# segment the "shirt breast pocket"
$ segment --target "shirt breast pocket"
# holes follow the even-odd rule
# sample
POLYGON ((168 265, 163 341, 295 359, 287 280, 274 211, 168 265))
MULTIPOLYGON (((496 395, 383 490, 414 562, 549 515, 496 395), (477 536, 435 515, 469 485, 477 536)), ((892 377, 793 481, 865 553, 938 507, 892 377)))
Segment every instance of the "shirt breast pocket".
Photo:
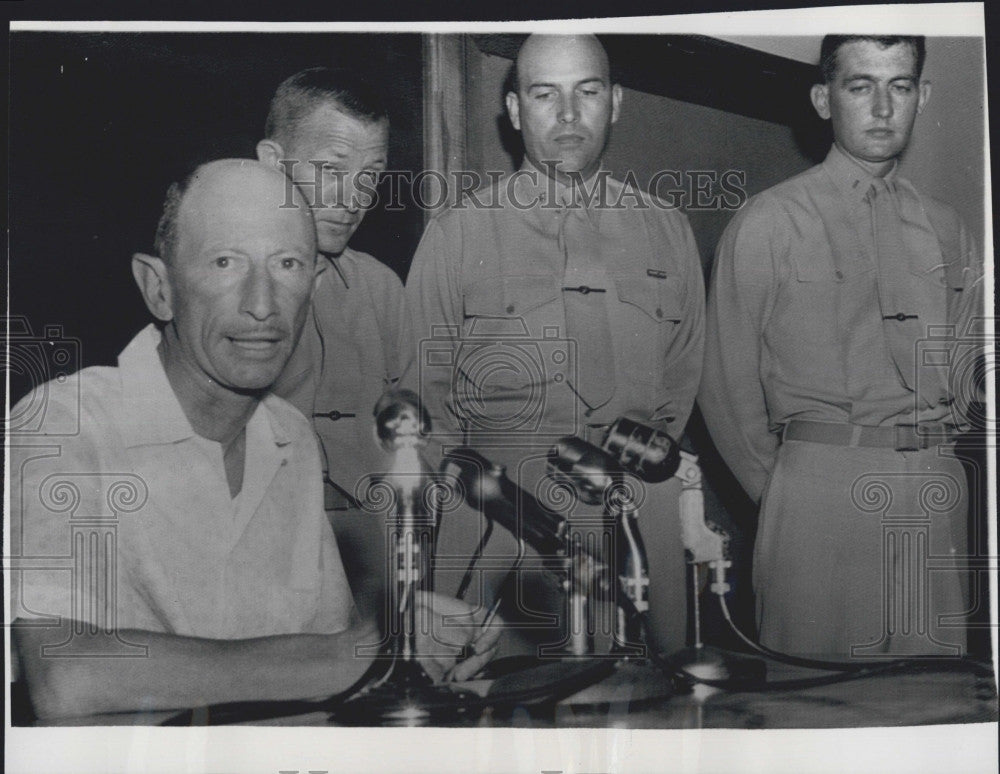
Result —
POLYGON ((679 278, 673 276, 657 277, 638 275, 616 275, 614 281, 618 304, 610 308, 613 336, 617 350, 615 365, 626 378, 641 384, 661 384, 664 380, 665 356, 683 320, 683 305, 679 287, 679 278))
MULTIPOLYGON (((549 275, 538 276, 501 276, 477 280, 467 287, 464 294, 464 315, 467 320, 480 317, 489 318, 522 319, 526 323, 530 322, 526 316, 542 307, 559 299, 559 289, 555 278, 549 275)), ((553 319, 551 314, 544 319, 553 319)))
POLYGON ((558 284, 554 276, 515 276, 486 278, 469 284, 464 295, 464 317, 461 346, 456 361, 456 371, 480 390, 519 390, 548 380, 551 369, 546 363, 545 353, 565 340, 565 322, 558 284))
POLYGON ((859 247, 854 251, 845 251, 839 258, 835 259, 829 241, 825 237, 806 241, 796 247, 792 257, 794 265, 796 280, 800 283, 818 283, 839 286, 853 282, 874 273, 875 266, 870 258, 859 247))
POLYGON ((776 309, 765 335, 772 347, 779 352, 785 352, 788 347, 792 353, 809 352, 831 356, 843 346, 845 325, 856 325, 859 319, 872 323, 872 310, 879 308, 876 293, 877 274, 871 258, 861 251, 861 245, 841 245, 836 254, 824 232, 795 245, 791 255, 793 275, 780 289, 776 309))

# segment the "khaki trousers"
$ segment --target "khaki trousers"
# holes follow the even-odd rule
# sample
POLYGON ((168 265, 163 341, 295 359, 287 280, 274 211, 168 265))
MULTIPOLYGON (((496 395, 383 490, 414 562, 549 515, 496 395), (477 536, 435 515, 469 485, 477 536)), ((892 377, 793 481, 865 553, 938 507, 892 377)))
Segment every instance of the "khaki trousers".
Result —
POLYGON ((962 464, 949 456, 949 445, 911 452, 787 441, 779 449, 777 460, 763 498, 754 555, 754 583, 760 642, 770 648, 791 654, 865 659, 888 655, 958 655, 964 652, 966 636, 964 620, 968 605, 967 577, 960 565, 965 550, 968 496, 962 464))

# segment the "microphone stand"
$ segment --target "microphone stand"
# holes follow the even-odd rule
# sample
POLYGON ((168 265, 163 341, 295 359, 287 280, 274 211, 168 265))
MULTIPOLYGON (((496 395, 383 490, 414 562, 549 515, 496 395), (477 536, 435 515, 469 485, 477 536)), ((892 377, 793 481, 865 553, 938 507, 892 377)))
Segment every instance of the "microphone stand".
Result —
MULTIPOLYGON (((726 558, 726 536, 709 528, 704 519, 704 507, 702 487, 702 475, 696 456, 681 451, 681 460, 676 475, 682 481, 681 510, 682 541, 689 556, 689 565, 691 569, 691 595, 694 619, 694 644, 671 655, 669 661, 682 672, 701 679, 728 680, 733 674, 732 660, 713 646, 707 646, 701 641, 699 574, 700 564, 707 564, 715 576, 710 589, 715 593, 723 594, 730 589, 724 578, 724 570, 732 565, 726 558)), ((706 694, 714 691, 697 685, 706 694)))
POLYGON ((645 547, 638 526, 638 511, 629 497, 621 502, 616 520, 615 559, 615 570, 618 576, 618 593, 627 596, 637 614, 631 614, 620 602, 616 603, 616 627, 611 651, 625 659, 645 661, 645 651, 641 620, 637 617, 648 612, 649 571, 645 547))
POLYGON ((648 608, 648 564, 642 539, 638 528, 637 509, 631 492, 624 479, 624 471, 610 454, 572 435, 559 440, 549 452, 548 473, 553 480, 571 489, 577 501, 589 505, 603 505, 597 523, 577 522, 574 527, 598 526, 604 534, 611 527, 614 546, 600 558, 580 551, 571 531, 567 536, 566 552, 570 560, 570 577, 567 586, 569 618, 569 652, 575 656, 596 656, 589 625, 593 611, 589 609, 595 602, 591 591, 599 580, 599 573, 604 575, 602 587, 611 590, 615 607, 609 656, 615 658, 642 658, 645 652, 640 621, 621 604, 620 594, 628 595, 633 610, 643 612, 648 608), (583 574, 582 578, 574 577, 574 573, 583 574))
MULTIPOLYGON (((626 471, 615 456, 576 437, 566 437, 557 442, 549 456, 550 474, 554 479, 571 487, 579 501, 593 505, 602 504, 605 521, 613 520, 614 546, 608 557, 612 566, 607 569, 614 590, 615 620, 610 652, 604 657, 589 651, 588 656, 614 659, 613 672, 604 680, 577 693, 567 703, 576 708, 591 706, 627 706, 632 702, 662 699, 677 692, 672 676, 653 665, 648 649, 651 644, 644 635, 643 619, 649 608, 649 565, 638 522, 638 512, 632 490, 625 478, 626 471)), ((570 604, 571 619, 576 608, 570 604)), ((644 460, 652 460, 652 455, 647 455, 644 460)), ((668 478, 672 468, 662 480, 668 478)))
POLYGON ((389 554, 391 558, 386 641, 375 659, 389 662, 385 673, 339 707, 334 717, 338 722, 361 725, 418 726, 451 722, 482 710, 478 695, 470 691, 435 683, 418 660, 417 627, 428 623, 418 619, 416 602, 419 592, 427 591, 434 516, 427 506, 428 490, 433 480, 418 451, 426 444, 429 419, 416 398, 410 399, 404 395, 381 411, 376 420, 378 436, 384 447, 393 454, 390 470, 380 482, 391 494, 395 522, 390 539, 389 554))

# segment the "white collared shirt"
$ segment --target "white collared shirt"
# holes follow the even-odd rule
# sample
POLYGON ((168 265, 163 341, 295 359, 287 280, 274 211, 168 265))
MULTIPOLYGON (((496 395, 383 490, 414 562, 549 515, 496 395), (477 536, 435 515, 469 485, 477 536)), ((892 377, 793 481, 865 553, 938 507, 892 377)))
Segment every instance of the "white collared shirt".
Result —
POLYGON ((308 422, 290 404, 270 394, 261 401, 246 427, 246 456, 242 492, 234 499, 229 492, 221 445, 195 434, 167 380, 156 350, 161 334, 151 325, 138 334, 120 355, 118 368, 87 368, 61 382, 47 382, 20 403, 42 405, 45 413, 39 432, 11 435, 11 619, 66 616, 92 624, 213 638, 235 639, 286 633, 339 631, 347 627, 352 600, 332 530, 323 512, 319 452, 308 422))

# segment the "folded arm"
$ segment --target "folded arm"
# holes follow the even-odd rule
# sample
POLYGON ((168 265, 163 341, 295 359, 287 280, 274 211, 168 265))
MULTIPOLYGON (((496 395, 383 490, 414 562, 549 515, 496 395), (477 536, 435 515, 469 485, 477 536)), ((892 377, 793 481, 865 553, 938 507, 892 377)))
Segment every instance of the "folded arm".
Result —
POLYGON ((122 640, 148 648, 146 656, 120 658, 116 640, 110 635, 73 634, 81 648, 94 656, 45 656, 43 648, 67 641, 78 624, 65 619, 59 627, 27 626, 21 619, 11 628, 36 714, 43 719, 126 711, 153 711, 235 701, 289 699, 332 695, 347 689, 362 676, 372 660, 355 653, 356 644, 379 642, 377 627, 362 623, 336 634, 288 634, 241 640, 219 640, 126 629, 117 633, 122 640))
MULTIPOLYGON (((361 645, 366 653, 382 639, 377 625, 363 621, 335 634, 290 634, 238 640, 220 640, 135 630, 120 630, 116 636, 127 643, 147 647, 146 656, 120 657, 120 644, 112 634, 75 634, 85 628, 66 618, 59 627, 42 627, 20 619, 12 627, 14 642, 37 716, 44 720, 119 712, 164 710, 240 701, 324 698, 346 691, 358 682, 372 663, 372 656, 358 653, 361 645), (46 655, 43 648, 67 642, 71 634, 86 656, 46 655)), ((481 617, 462 601, 425 593, 418 597, 418 620, 430 620, 429 631, 417 638, 421 664, 433 679, 466 680, 481 670, 494 655, 503 624, 497 620, 483 628, 481 617), (465 645, 472 645, 473 656, 459 661, 465 645)))

